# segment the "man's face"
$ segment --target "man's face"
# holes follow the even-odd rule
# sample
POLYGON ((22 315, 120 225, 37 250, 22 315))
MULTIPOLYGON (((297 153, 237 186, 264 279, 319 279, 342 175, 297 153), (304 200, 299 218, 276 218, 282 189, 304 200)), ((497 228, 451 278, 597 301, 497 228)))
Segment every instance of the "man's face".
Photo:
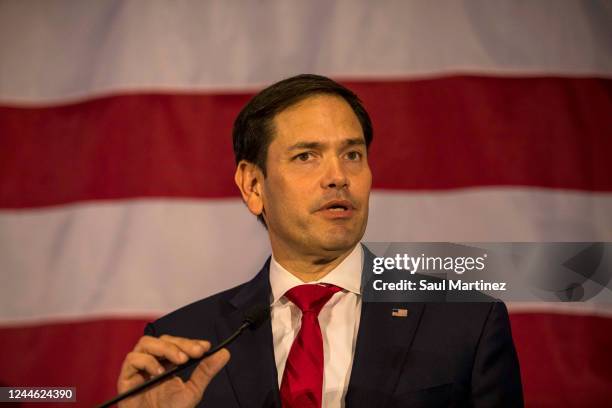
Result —
POLYGON ((341 97, 326 95, 316 95, 308 98, 276 115, 273 120, 274 126, 272 140, 268 150, 266 167, 267 175, 263 183, 262 199, 265 219, 268 227, 272 248, 276 251, 283 251, 285 256, 299 254, 325 257, 338 255, 353 247, 363 236, 367 223, 369 194, 371 186, 371 174, 367 159, 365 141, 360 123, 350 106, 341 97))

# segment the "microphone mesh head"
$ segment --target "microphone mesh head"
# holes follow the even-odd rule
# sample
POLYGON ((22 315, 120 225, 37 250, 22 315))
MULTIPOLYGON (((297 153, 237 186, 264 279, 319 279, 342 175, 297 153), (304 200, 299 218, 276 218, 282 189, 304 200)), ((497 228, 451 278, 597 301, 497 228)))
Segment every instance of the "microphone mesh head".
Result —
POLYGON ((263 304, 258 304, 246 310, 244 317, 244 322, 250 323, 250 327, 253 331, 262 325, 262 324, 270 318, 270 309, 269 305, 263 304))

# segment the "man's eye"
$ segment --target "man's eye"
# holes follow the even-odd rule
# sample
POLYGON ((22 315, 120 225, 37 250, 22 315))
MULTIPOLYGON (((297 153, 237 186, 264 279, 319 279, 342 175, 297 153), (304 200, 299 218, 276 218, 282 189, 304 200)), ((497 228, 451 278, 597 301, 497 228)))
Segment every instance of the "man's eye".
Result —
POLYGON ((347 153, 347 158, 350 160, 355 161, 361 159, 362 155, 360 152, 356 151, 351 151, 347 153))
POLYGON ((308 161, 312 156, 313 155, 309 152, 306 152, 299 154, 293 158, 301 161, 308 161))

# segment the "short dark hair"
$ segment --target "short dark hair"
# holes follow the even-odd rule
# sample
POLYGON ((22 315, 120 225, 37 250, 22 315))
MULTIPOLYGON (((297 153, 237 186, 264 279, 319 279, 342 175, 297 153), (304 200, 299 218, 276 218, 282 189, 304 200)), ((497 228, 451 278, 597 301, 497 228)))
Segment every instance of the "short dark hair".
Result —
MULTIPOLYGON (((268 149, 273 137, 273 119, 277 114, 309 97, 323 94, 340 96, 348 103, 357 117, 361 125, 367 148, 373 139, 373 132, 371 120, 360 99, 349 89, 327 77, 311 74, 301 74, 280 81, 264 89, 254 96, 245 106, 238 115, 233 125, 233 146, 236 164, 243 160, 253 163, 261 169, 265 178, 266 175, 266 162, 268 149)), ((265 224, 263 217, 259 214, 258 219, 265 224)))

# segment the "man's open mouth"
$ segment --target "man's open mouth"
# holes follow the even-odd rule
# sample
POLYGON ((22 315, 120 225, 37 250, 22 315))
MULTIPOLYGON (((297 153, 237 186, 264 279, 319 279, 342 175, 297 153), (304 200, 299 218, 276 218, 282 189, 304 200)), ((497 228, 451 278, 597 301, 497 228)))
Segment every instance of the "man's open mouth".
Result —
POLYGON ((347 200, 334 200, 325 204, 322 208, 322 209, 326 210, 339 211, 343 211, 347 210, 352 209, 354 208, 351 202, 347 200))

